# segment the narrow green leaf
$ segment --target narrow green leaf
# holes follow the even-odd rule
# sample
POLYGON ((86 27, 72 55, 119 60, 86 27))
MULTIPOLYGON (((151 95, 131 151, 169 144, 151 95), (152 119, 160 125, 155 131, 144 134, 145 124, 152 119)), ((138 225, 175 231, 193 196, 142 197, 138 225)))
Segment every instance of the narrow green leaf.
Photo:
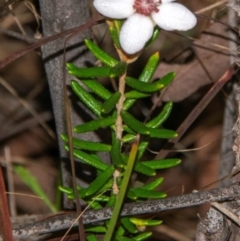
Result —
POLYGON ((17 166, 13 166, 13 169, 14 171, 25 184, 38 196, 43 199, 44 202, 52 212, 56 212, 57 211, 55 207, 46 194, 43 190, 38 181, 27 169, 22 166, 18 165, 17 166))
POLYGON ((141 187, 141 189, 152 190, 153 190, 159 186, 161 183, 162 185, 162 183, 164 179, 165 178, 161 177, 159 178, 158 178, 151 182, 141 187))
POLYGON ((151 168, 150 167, 145 165, 141 162, 137 162, 134 168, 134 170, 140 173, 144 174, 148 176, 155 176, 156 174, 155 170, 151 168))
POLYGON ((124 228, 131 233, 135 234, 135 233, 139 232, 138 231, 136 227, 133 223, 134 222, 131 222, 129 217, 123 217, 125 218, 121 218, 120 220, 124 228))
POLYGON ((131 217, 129 218, 130 222, 131 222, 137 226, 156 226, 161 224, 163 222, 160 220, 144 219, 134 218, 135 217, 131 217))
POLYGON ((113 193, 111 193, 111 195, 107 204, 107 207, 113 207, 115 205, 116 201, 116 199, 117 195, 113 193))
POLYGON ((105 77, 109 77, 111 74, 111 67, 96 67, 80 68, 71 63, 67 63, 66 66, 67 64, 68 73, 75 76, 79 78, 90 78, 105 77))
POLYGON ((136 195, 132 190, 132 189, 129 188, 127 191, 127 194, 126 194, 129 199, 133 200, 137 200, 138 197, 136 195))
POLYGON ((115 31, 117 30, 113 27, 109 27, 109 32, 111 37, 113 41, 115 46, 119 49, 121 49, 120 43, 119 40, 119 36, 118 31, 115 31))
POLYGON ((109 197, 105 195, 100 195, 102 196, 98 196, 94 197, 94 201, 103 202, 108 202, 109 201, 109 197))
POLYGON ((117 31, 118 35, 120 34, 120 31, 124 22, 123 20, 113 20, 113 24, 116 31, 117 31))
POLYGON ((155 160, 140 162, 143 164, 155 170, 164 169, 170 168, 178 165, 182 162, 181 161, 180 159, 161 159, 159 160, 155 160))
POLYGON ((86 196, 90 196, 94 194, 99 191, 101 187, 105 185, 107 182, 112 176, 114 171, 114 167, 112 166, 110 166, 102 172, 85 190, 86 196))
POLYGON ((131 87, 138 91, 149 93, 157 92, 165 87, 163 83, 159 80, 153 83, 148 83, 142 82, 134 78, 130 77, 126 77, 126 84, 131 87))
POLYGON ((73 191, 73 189, 68 187, 60 186, 57 188, 62 192, 67 194, 71 194, 73 191))
POLYGON ((86 153, 82 151, 74 149, 73 152, 74 156, 79 159, 79 160, 84 162, 100 170, 104 170, 108 168, 108 165, 101 161, 100 159, 86 153))
POLYGON ((159 80, 155 82, 156 84, 156 82, 163 85, 165 87, 171 83, 174 79, 176 75, 176 74, 175 72, 171 72, 169 73, 163 77, 159 80))
POLYGON ((130 238, 123 236, 115 236, 115 240, 118 241, 132 241, 132 238, 130 238))
POLYGON ((88 228, 87 226, 84 231, 86 232, 101 233, 105 233, 106 231, 106 227, 102 226, 95 226, 91 227, 88 228))
POLYGON ((139 81, 143 82, 148 83, 150 82, 155 71, 158 65, 160 57, 159 52, 157 52, 153 54, 149 59, 141 74, 139 78, 139 81))
POLYGON ((123 143, 127 143, 133 141, 136 137, 136 135, 134 134, 125 134, 127 135, 123 136, 122 141, 123 143))
POLYGON ((156 128, 158 128, 169 116, 171 112, 173 106, 173 102, 169 102, 167 103, 166 103, 163 109, 158 116, 153 119, 146 124, 147 127, 156 128))
POLYGON ((103 208, 99 203, 95 201, 93 202, 94 201, 91 201, 87 202, 92 209, 95 210, 99 210, 103 208))
POLYGON ((137 160, 140 160, 141 159, 149 144, 149 141, 142 141, 139 145, 138 151, 137 160))
POLYGON ((128 127, 129 127, 133 130, 141 134, 148 135, 150 133, 147 127, 139 121, 132 116, 132 115, 125 111, 121 111, 121 114, 122 118, 128 127))
POLYGON ((120 92, 117 92, 113 94, 102 104, 101 112, 102 110, 102 113, 106 114, 110 112, 111 112, 118 102, 121 96, 120 92))
POLYGON ((150 133, 150 137, 155 138, 160 138, 165 139, 174 138, 178 136, 178 134, 174 131, 166 129, 162 129, 148 128, 148 129, 150 133))
MULTIPOLYGON (((80 149, 91 151, 107 152, 111 151, 111 146, 109 145, 97 142, 81 140, 76 138, 73 138, 73 145, 75 148, 80 149)), ((65 135, 61 135, 61 138, 66 142, 68 142, 68 138, 67 135, 63 134, 65 135)))
POLYGON ((119 226, 116 232, 116 236, 123 236, 125 232, 125 229, 121 226, 119 226))
POLYGON ((85 44, 88 48, 94 55, 95 57, 108 66, 112 67, 118 64, 119 61, 118 61, 110 56, 104 51, 95 44, 95 43, 88 39, 85 39, 85 44))
POLYGON ((108 90, 101 84, 98 81, 94 80, 81 80, 85 86, 86 86, 91 90, 97 95, 103 99, 106 100, 113 94, 108 90))
POLYGON ((75 127, 74 130, 74 132, 79 133, 83 133, 87 132, 94 131, 100 128, 104 128, 110 126, 114 124, 116 120, 115 118, 103 118, 105 119, 100 119, 91 121, 75 127))
POLYGON ((88 240, 86 241, 98 241, 97 237, 93 234, 89 234, 91 235, 87 235, 86 239, 88 240))
POLYGON ((117 139, 114 133, 113 132, 112 139, 112 143, 111 156, 112 162, 113 162, 115 166, 119 167, 123 167, 123 161, 121 155, 121 140, 117 139))
POLYGON ((136 101, 136 99, 127 99, 124 101, 123 110, 127 111, 136 101))
POLYGON ((133 90, 131 91, 130 91, 126 93, 125 94, 126 99, 135 99, 144 98, 149 96, 151 95, 147 94, 133 90))
POLYGON ((137 197, 142 198, 148 198, 152 199, 165 198, 167 195, 165 193, 157 191, 143 189, 141 188, 136 188, 132 189, 132 188, 130 189, 134 192, 137 197))
POLYGON ((75 93, 89 109, 99 117, 101 114, 101 106, 99 102, 90 94, 85 90, 83 88, 79 83, 75 81, 71 81, 71 85, 73 90, 75 93))
POLYGON ((127 68, 127 64, 124 62, 119 62, 117 65, 111 68, 109 77, 113 78, 114 77, 121 76, 125 73, 127 68))
MULTIPOLYGON (((139 78, 139 81, 142 82, 148 83, 150 82, 153 75, 155 71, 159 61, 159 54, 158 52, 154 54, 149 58, 149 59, 144 69, 139 78)), ((123 108, 125 111, 129 109, 136 101, 136 99, 126 99, 124 102, 124 106, 123 108)))
POLYGON ((146 48, 150 46, 158 37, 160 32, 160 30, 157 26, 154 30, 154 32, 151 38, 147 43, 145 46, 146 48))
POLYGON ((138 235, 133 238, 134 241, 141 241, 147 239, 152 236, 152 232, 145 232, 143 233, 142 233, 138 235))

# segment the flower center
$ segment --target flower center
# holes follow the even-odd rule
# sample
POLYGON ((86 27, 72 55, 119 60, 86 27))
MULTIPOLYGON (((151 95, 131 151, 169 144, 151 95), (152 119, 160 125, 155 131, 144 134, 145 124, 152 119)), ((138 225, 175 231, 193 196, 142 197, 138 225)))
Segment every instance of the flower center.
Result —
POLYGON ((135 0, 133 7, 136 11, 138 13, 148 16, 153 12, 156 11, 154 12, 159 12, 159 9, 157 7, 161 2, 161 0, 135 0))

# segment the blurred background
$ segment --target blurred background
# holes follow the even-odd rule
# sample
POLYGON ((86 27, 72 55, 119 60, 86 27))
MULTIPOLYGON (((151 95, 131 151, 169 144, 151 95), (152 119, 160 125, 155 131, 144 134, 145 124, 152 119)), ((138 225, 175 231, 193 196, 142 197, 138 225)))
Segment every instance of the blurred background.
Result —
MULTIPOLYGON (((41 57, 41 50, 37 49, 18 59, 0 70, 0 156, 1 164, 4 168, 12 217, 23 215, 51 214, 51 211, 44 201, 36 197, 30 189, 13 170, 15 165, 20 165, 26 168, 38 181, 44 191, 57 208, 61 210, 61 198, 57 189, 60 182, 58 147, 48 85, 41 57)), ((230 65, 230 56, 236 55, 236 49, 229 49, 229 42, 238 43, 228 34, 234 32, 229 28, 227 1, 209 0, 182 0, 181 2, 194 12, 198 13, 198 24, 194 29, 186 33, 161 31, 158 41, 144 52, 142 56, 130 69, 131 76, 136 77, 140 73, 136 71, 144 66, 149 56, 156 51, 160 51, 161 61, 153 79, 163 76, 169 72, 176 71, 177 76, 173 84, 165 91, 143 101, 139 101, 132 111, 140 120, 145 118, 154 105, 153 115, 159 113, 165 101, 174 101, 173 111, 168 121, 164 124, 165 128, 176 129, 208 90, 214 82, 220 78, 230 65), (218 20, 222 23, 212 21, 211 18, 218 20)), ((161 186, 161 190, 166 192, 170 196, 176 196, 196 190, 202 190, 219 186, 219 166, 221 141, 229 136, 222 136, 224 105, 228 94, 231 90, 232 83, 229 83, 224 90, 217 95, 170 153, 169 156, 182 158, 182 164, 167 171, 161 171, 158 175, 164 177, 164 182, 161 186)), ((33 0, 6 1, 2 0, 0 4, 0 60, 42 38, 41 19, 38 2, 33 0)), ((155 228, 152 240, 175 241, 187 241, 194 240, 196 228, 199 219, 204 217, 210 205, 204 205, 196 207, 170 211, 156 214, 163 221, 163 225, 155 228)), ((105 23, 93 28, 93 37, 105 51, 116 57, 116 53, 110 41, 105 23)), ((164 143, 158 142, 152 142, 149 148, 148 157, 154 157, 154 153, 159 151, 164 143)), ((116 88, 114 83, 103 78, 102 83, 112 89, 116 88)), ((90 10, 93 14, 92 1, 89 0, 90 10)))

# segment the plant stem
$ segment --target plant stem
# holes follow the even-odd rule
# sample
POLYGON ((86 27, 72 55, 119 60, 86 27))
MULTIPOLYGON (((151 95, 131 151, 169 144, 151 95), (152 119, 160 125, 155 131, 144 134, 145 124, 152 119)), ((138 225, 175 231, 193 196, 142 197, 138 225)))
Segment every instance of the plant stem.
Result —
POLYGON ((128 185, 130 177, 131 177, 132 171, 137 153, 138 147, 138 140, 137 140, 132 144, 131 153, 130 151, 128 162, 123 180, 121 186, 120 191, 118 195, 116 204, 115 205, 113 210, 113 214, 110 220, 108 230, 107 228, 107 232, 104 238, 104 241, 110 241, 112 237, 114 230, 116 227, 116 223, 120 213, 123 203, 125 195, 128 185))

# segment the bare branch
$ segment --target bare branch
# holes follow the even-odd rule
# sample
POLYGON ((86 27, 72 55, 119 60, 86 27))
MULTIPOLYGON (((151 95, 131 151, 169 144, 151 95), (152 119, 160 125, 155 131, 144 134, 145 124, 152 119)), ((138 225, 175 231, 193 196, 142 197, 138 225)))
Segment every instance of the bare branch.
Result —
MULTIPOLYGON (((240 196, 240 191, 239 184, 235 184, 228 187, 214 189, 207 191, 196 192, 175 197, 166 198, 166 199, 146 201, 124 205, 121 215, 123 216, 144 214, 149 213, 154 213, 174 209, 189 207, 198 205, 206 203, 216 202, 220 202, 228 200, 232 200, 240 196)), ((13 234, 15 238, 19 239, 23 239, 30 236, 36 236, 57 231, 61 230, 66 229, 73 223, 76 218, 76 214, 68 214, 64 213, 38 222, 20 226, 13 228, 13 234)), ((84 224, 92 223, 106 220, 110 218, 112 214, 112 208, 105 208, 101 210, 92 210, 86 211, 83 215, 83 220, 84 224)))

